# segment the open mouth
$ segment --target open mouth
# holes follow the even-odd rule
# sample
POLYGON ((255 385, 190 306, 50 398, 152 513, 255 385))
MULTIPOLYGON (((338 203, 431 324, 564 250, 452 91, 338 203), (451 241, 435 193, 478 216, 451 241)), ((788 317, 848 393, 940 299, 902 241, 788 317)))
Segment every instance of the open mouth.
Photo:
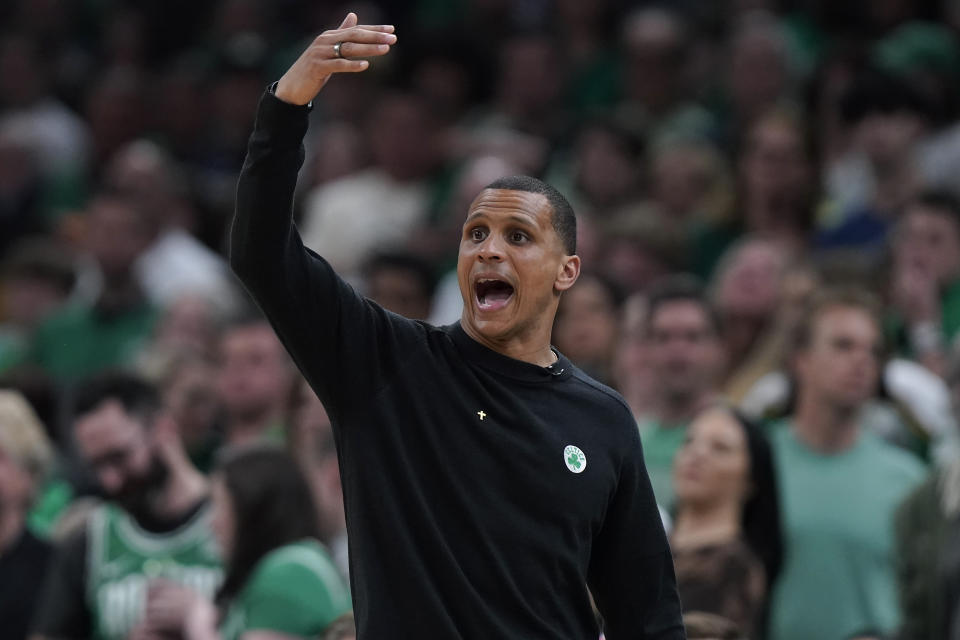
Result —
POLYGON ((493 311, 505 307, 514 292, 514 287, 502 280, 482 278, 475 282, 475 293, 480 309, 493 311))

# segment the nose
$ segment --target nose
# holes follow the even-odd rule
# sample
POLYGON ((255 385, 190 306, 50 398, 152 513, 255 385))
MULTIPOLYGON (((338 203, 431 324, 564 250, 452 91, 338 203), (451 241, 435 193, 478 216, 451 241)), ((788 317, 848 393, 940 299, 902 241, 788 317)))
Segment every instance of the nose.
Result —
POLYGON ((494 234, 490 234, 483 242, 479 248, 478 256, 481 261, 491 261, 496 262, 503 259, 503 253, 501 244, 494 234))

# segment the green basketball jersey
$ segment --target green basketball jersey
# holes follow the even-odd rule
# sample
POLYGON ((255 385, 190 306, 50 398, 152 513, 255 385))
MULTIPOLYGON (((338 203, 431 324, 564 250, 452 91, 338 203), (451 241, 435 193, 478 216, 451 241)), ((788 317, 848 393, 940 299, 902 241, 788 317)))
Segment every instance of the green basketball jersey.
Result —
POLYGON ((165 533, 152 533, 141 528, 132 517, 116 506, 104 505, 92 513, 88 523, 87 596, 94 638, 101 640, 122 640, 143 617, 149 581, 156 579, 165 579, 185 585, 212 599, 222 578, 222 563, 209 526, 211 508, 204 506, 188 521, 176 529, 165 533))

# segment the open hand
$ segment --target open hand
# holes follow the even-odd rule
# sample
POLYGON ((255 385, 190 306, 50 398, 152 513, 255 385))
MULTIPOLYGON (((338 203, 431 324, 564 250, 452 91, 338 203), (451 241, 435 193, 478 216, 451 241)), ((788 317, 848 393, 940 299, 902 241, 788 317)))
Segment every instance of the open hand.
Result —
POLYGON ((368 60, 358 60, 353 58, 371 58, 385 55, 397 40, 393 25, 358 25, 356 13, 350 12, 338 29, 326 31, 319 35, 279 80, 275 93, 276 97, 291 104, 304 105, 311 102, 333 73, 361 72, 369 67, 368 60), (339 49, 335 46, 340 42, 339 49))

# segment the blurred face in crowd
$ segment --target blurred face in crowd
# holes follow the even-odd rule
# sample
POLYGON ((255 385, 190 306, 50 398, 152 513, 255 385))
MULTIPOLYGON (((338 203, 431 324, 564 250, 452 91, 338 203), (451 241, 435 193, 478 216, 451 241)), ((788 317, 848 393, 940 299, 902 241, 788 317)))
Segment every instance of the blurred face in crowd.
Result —
POLYGON ((865 310, 854 306, 834 305, 821 310, 811 319, 809 344, 796 355, 795 368, 801 392, 806 392, 838 409, 852 411, 858 409, 876 392, 881 368, 881 334, 877 321, 865 310))
POLYGON ((287 401, 293 380, 293 370, 282 346, 269 324, 264 322, 235 327, 227 331, 221 343, 221 357, 218 384, 219 395, 228 414, 235 417, 256 419, 273 410, 283 406, 287 401))
POLYGON ((579 274, 579 257, 567 255, 562 240, 553 226, 553 210, 545 195, 516 190, 485 189, 472 204, 462 231, 457 268, 459 286, 464 302, 462 324, 468 334, 486 345, 549 341, 560 293, 573 285, 579 274))
POLYGON ((403 181, 422 179, 434 168, 437 158, 437 131, 427 104, 413 94, 394 93, 387 96, 375 109, 368 121, 367 133, 369 146, 375 163, 396 180, 403 181))
POLYGON ((430 293, 425 287, 418 274, 408 269, 384 266, 376 269, 367 277, 367 293, 368 297, 387 309, 411 319, 426 319, 430 313, 431 301, 430 293))
POLYGON ((597 206, 610 206, 620 203, 631 195, 636 187, 638 172, 627 142, 619 137, 613 130, 600 126, 592 126, 583 130, 578 137, 575 152, 577 160, 576 177, 578 185, 591 203, 597 206))
POLYGON ((224 558, 230 558, 233 551, 236 532, 236 517, 234 503, 222 473, 214 474, 211 483, 211 498, 212 510, 211 529, 224 558))
POLYGON ((681 84, 684 41, 683 30, 675 15, 667 11, 659 9, 649 9, 640 11, 628 19, 624 32, 624 44, 626 55, 624 86, 629 96, 655 113, 661 112, 675 102, 681 84))
POLYGON ((164 403, 178 428, 182 439, 188 451, 204 443, 214 426, 220 411, 220 405, 216 387, 216 368, 206 361, 198 358, 179 365, 163 390, 164 403))
MULTIPOLYGON (((807 205, 812 186, 813 173, 811 163, 807 155, 802 133, 792 121, 784 117, 770 116, 760 120, 749 132, 746 149, 741 161, 741 173, 749 215, 753 205, 762 210, 799 210, 807 205)), ((766 226, 780 222, 776 220, 748 220, 746 224, 759 230, 766 226)))
POLYGON ((776 311, 780 297, 780 286, 784 269, 784 254, 774 243, 760 240, 750 242, 737 248, 718 275, 715 292, 715 303, 719 312, 724 316, 737 317, 764 318, 771 316, 776 311))
POLYGON ((707 213, 698 209, 703 203, 717 178, 716 157, 708 148, 692 144, 681 144, 677 145, 666 145, 657 151, 653 159, 652 173, 653 183, 652 188, 654 198, 670 217, 684 217, 707 213))
POLYGON ((924 132, 925 126, 924 120, 919 114, 907 111, 899 111, 892 113, 872 113, 859 120, 854 129, 854 142, 878 168, 898 164, 909 158, 909 153, 924 132))
POLYGON ((117 198, 99 198, 92 203, 87 213, 87 248, 98 262, 107 280, 127 278, 137 258, 148 248, 154 237, 154 229, 144 214, 136 210, 130 202, 117 198))
POLYGON ((589 369, 594 365, 606 363, 612 358, 618 334, 618 311, 610 291, 601 281, 594 277, 581 278, 563 297, 558 310, 553 336, 558 348, 574 362, 589 369))
POLYGON ((729 412, 723 409, 711 409, 699 415, 688 427, 686 439, 676 455, 673 470, 674 486, 678 503, 685 505, 712 505, 733 502, 742 504, 746 499, 750 488, 750 462, 746 436, 743 429, 729 412))
POLYGON ((949 285, 960 276, 960 223, 948 212, 918 204, 909 208, 905 213, 900 223, 895 237, 894 256, 897 263, 917 269, 941 286, 949 285))
POLYGON ((709 390, 719 369, 721 357, 721 347, 714 327, 703 304, 699 301, 679 299, 660 303, 653 311, 650 317, 648 330, 649 342, 648 354, 660 394, 671 401, 694 401, 702 394, 709 390))
MULTIPOLYGON (((11 453, 0 447, 0 515, 15 512, 22 513, 27 510, 35 489, 35 483, 28 471, 21 466, 11 453)), ((0 429, 5 427, 0 423, 0 429)))
POLYGON ((93 472, 100 487, 107 497, 132 513, 143 513, 149 508, 149 501, 157 491, 162 488, 166 477, 166 469, 154 453, 147 427, 140 418, 128 413, 118 400, 106 400, 89 412, 77 418, 74 425, 74 435, 82 459, 93 472))
POLYGON ((562 88, 562 79, 559 71, 562 67, 556 47, 549 38, 535 35, 517 37, 510 40, 503 46, 499 74, 498 100, 503 109, 510 115, 517 118, 531 118, 547 112, 554 106, 562 88))
POLYGON ((746 26, 734 36, 728 69, 728 90, 741 118, 746 121, 751 120, 774 104, 780 98, 787 86, 788 76, 785 42, 775 23, 771 21, 746 26))

